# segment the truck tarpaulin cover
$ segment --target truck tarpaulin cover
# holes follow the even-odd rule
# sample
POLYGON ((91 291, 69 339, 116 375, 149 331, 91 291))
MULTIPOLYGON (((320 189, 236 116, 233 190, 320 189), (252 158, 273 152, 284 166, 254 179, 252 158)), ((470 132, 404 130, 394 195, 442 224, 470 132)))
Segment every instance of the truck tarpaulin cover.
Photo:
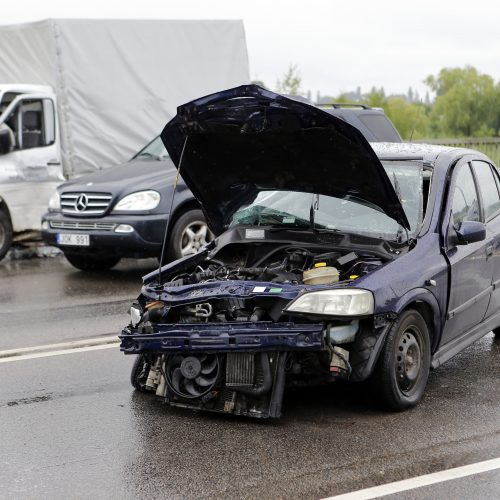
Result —
POLYGON ((47 20, 42 22, 0 27, 0 83, 44 84, 52 86, 57 95, 62 142, 62 151, 66 175, 72 176, 125 161, 160 132, 166 122, 175 115, 177 106, 202 95, 249 82, 248 60, 243 23, 235 20, 209 21, 67 20, 47 20))

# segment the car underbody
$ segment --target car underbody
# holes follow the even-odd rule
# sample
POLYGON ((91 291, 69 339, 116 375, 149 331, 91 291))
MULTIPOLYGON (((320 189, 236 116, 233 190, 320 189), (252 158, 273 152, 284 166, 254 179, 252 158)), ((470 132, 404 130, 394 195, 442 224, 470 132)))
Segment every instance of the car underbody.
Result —
POLYGON ((280 416, 284 387, 326 384, 340 379, 354 381, 365 380, 373 370, 378 350, 394 317, 382 314, 355 318, 312 315, 287 311, 287 307, 298 297, 312 290, 331 289, 333 281, 339 287, 345 287, 396 257, 399 251, 374 241, 372 245, 346 245, 346 236, 336 237, 342 244, 336 248, 321 242, 321 235, 305 231, 295 232, 293 243, 283 232, 273 241, 250 241, 244 236, 256 234, 239 227, 225 233, 216 248, 212 244, 204 252, 174 263, 146 279, 142 292, 132 311, 132 322, 121 334, 121 348, 126 354, 139 354, 132 375, 132 384, 140 390, 156 394, 170 405, 263 418, 280 416))

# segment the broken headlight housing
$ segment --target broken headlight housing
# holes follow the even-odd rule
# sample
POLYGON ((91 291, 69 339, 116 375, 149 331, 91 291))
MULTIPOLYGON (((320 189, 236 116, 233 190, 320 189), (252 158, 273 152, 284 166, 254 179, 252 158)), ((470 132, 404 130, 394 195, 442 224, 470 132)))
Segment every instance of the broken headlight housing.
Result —
POLYGON ((137 327, 140 322, 142 318, 142 314, 141 310, 137 305, 133 305, 130 309, 130 316, 131 324, 134 328, 137 327))
POLYGON ((353 317, 370 315, 374 313, 374 300, 373 295, 369 290, 355 289, 334 289, 330 290, 322 290, 303 294, 297 298, 285 308, 285 313, 311 314, 325 316, 351 316, 353 317))

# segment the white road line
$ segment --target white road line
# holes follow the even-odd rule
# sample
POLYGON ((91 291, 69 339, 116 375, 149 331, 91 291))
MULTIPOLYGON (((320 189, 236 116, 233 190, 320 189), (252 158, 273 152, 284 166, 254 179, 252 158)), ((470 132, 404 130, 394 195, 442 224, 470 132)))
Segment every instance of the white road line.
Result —
POLYGON ((71 348, 52 351, 38 352, 30 354, 20 355, 8 357, 0 358, 0 364, 5 363, 18 361, 32 359, 71 354, 105 349, 112 348, 116 349, 119 342, 115 341, 116 342, 111 343, 81 347, 71 348))
POLYGON ((53 356, 78 352, 82 352, 94 350, 104 349, 117 346, 119 340, 116 335, 109 335, 100 337, 60 343, 43 345, 0 351, 0 363, 53 356))
POLYGON ((323 500, 368 500, 405 491, 451 480, 457 479, 498 469, 500 469, 500 458, 493 459, 468 465, 424 475, 408 479, 373 487, 331 497, 323 500))

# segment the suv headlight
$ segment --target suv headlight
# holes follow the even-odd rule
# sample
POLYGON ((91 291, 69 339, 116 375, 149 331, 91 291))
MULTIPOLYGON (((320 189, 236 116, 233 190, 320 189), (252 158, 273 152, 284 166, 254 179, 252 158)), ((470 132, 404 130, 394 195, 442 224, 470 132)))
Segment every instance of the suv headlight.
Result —
POLYGON ((52 211, 60 210, 60 196, 58 191, 56 190, 52 195, 49 200, 48 205, 48 209, 52 211))
POLYGON ((158 192, 151 190, 141 191, 130 194, 121 199, 114 208, 114 211, 142 211, 151 210, 155 208, 159 205, 161 197, 158 192))
POLYGON ((334 289, 305 293, 297 298, 285 308, 285 312, 294 313, 315 314, 325 316, 362 316, 374 314, 374 300, 373 295, 369 290, 353 289, 334 289))

